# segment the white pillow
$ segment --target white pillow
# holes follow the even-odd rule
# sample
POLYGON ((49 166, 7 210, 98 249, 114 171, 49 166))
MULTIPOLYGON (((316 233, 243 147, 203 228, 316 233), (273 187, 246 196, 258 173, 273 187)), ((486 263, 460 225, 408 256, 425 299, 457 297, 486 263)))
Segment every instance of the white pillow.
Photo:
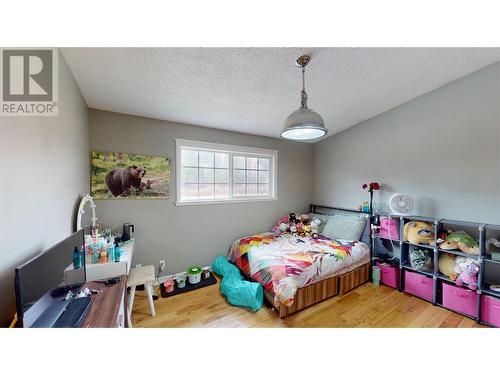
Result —
POLYGON ((346 216, 342 215, 334 215, 328 219, 327 223, 323 229, 322 234, 335 239, 340 239, 350 241, 359 241, 361 237, 365 227, 366 223, 366 217, 358 215, 350 215, 346 216))

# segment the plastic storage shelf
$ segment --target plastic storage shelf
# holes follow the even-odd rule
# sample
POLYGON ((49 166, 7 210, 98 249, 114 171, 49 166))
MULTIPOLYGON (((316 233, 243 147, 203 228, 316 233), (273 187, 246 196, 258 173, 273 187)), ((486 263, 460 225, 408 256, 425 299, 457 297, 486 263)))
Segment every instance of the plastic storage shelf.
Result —
MULTIPOLYGON (((500 281, 500 261, 493 260, 485 250, 486 234, 487 230, 497 235, 488 234, 492 237, 500 239, 500 225, 496 225, 422 216, 400 216, 390 215, 394 218, 399 218, 400 239, 392 239, 395 243, 399 243, 400 253, 400 259, 393 260, 394 268, 391 268, 389 281, 385 284, 424 299, 437 305, 459 313, 475 320, 480 323, 498 327, 500 322, 500 292, 491 291, 484 279, 484 268, 486 262, 498 268, 498 273, 493 276, 500 281), (480 266, 480 272, 478 276, 478 287, 475 292, 464 286, 459 288, 454 282, 439 272, 438 262, 440 253, 446 253, 476 259, 480 266), (450 250, 440 249, 437 243, 439 233, 445 229, 464 230, 478 239, 480 250, 479 255, 467 254, 457 250, 450 250), (432 223, 435 227, 435 246, 427 245, 416 245, 404 240, 404 224, 409 221, 422 221, 432 223), (413 269, 410 265, 408 252, 411 247, 417 247, 432 250, 434 266, 433 272, 428 272, 413 269), (394 276, 395 268, 399 270, 399 276, 394 276), (491 317, 493 313, 498 314, 498 320, 491 317)), ((375 248, 373 239, 377 238, 390 240, 372 230, 372 256, 373 264, 379 264, 381 260, 375 256, 375 248)))
POLYGON ((496 297, 500 299, 500 292, 492 291, 494 290, 489 289, 489 285, 485 284, 484 286, 483 284, 483 288, 482 292, 491 296, 492 296, 496 297))
POLYGON ((471 258, 478 258, 478 255, 476 255, 468 254, 458 250, 453 250, 443 249, 439 248, 438 251, 441 252, 452 254, 458 256, 466 257, 471 258))
MULTIPOLYGON (((433 276, 433 272, 429 272, 421 270, 418 270, 411 267, 412 266, 408 264, 404 264, 402 265, 403 269, 416 273, 420 273, 419 274, 432 277, 433 276)), ((406 278, 405 279, 406 281, 406 278)))
POLYGON ((429 249, 434 249, 434 246, 423 244, 414 244, 407 241, 403 241, 403 244, 414 247, 419 247, 429 249))

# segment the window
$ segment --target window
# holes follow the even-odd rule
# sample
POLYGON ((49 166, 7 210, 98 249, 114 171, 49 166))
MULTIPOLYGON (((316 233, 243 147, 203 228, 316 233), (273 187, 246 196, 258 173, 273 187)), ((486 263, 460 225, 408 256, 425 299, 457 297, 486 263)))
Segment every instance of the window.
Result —
POLYGON ((176 139, 177 191, 177 204, 188 204, 222 202, 265 200, 276 199, 276 175, 277 151, 201 142, 176 139))

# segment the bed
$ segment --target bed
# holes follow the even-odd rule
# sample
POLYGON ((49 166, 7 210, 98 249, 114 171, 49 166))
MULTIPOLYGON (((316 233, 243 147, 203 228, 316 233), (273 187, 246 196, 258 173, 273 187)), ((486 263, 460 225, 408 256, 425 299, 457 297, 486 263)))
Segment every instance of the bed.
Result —
POLYGON ((370 215, 351 210, 312 205, 310 212, 322 215, 347 214, 365 215, 366 219, 366 224, 359 241, 347 241, 322 235, 315 237, 300 237, 289 234, 278 234, 267 232, 241 238, 233 242, 229 249, 227 259, 236 265, 246 277, 263 285, 265 298, 279 313, 280 319, 333 296, 344 293, 368 281, 370 272, 370 215))

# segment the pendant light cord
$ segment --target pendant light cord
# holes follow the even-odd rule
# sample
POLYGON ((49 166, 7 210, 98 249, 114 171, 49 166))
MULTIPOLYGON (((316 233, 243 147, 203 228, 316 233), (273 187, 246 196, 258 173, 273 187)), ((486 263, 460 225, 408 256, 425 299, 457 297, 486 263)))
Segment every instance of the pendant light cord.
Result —
POLYGON ((307 95, 305 89, 305 69, 306 68, 302 67, 302 81, 301 100, 301 108, 307 108, 307 95))

